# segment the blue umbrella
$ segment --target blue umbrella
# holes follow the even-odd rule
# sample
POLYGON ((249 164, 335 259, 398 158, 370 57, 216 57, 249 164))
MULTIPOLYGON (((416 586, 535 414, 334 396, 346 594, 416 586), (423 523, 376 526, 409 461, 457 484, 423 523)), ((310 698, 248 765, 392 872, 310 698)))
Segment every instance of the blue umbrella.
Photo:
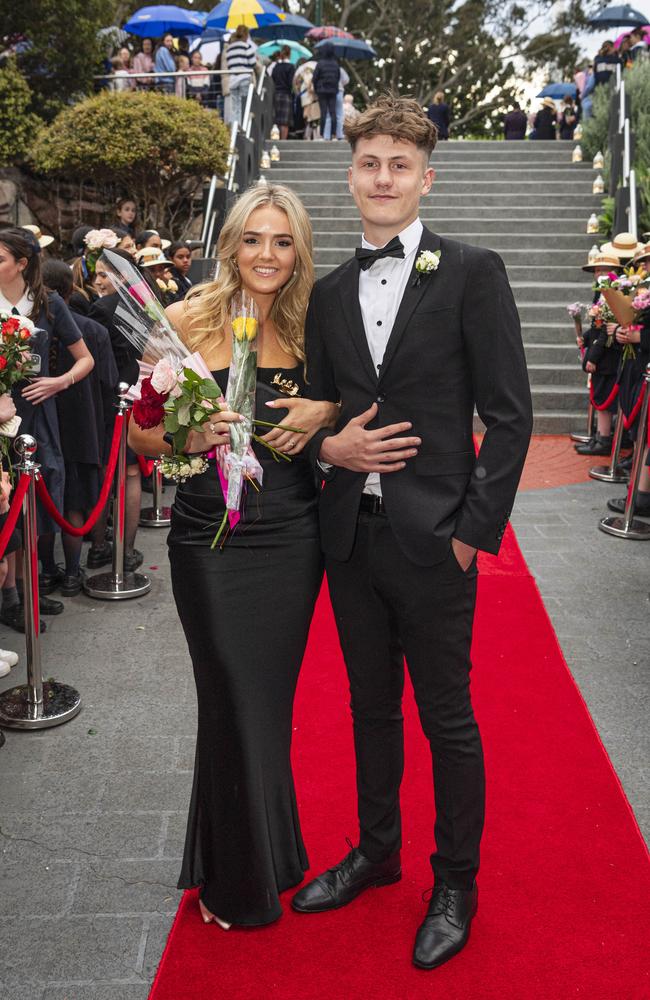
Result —
POLYGON ((559 100, 569 95, 573 98, 577 97, 577 87, 575 83, 569 82, 564 83, 558 82, 549 84, 536 96, 539 98, 549 97, 555 100, 559 100))
POLYGON ((157 5, 140 8, 124 25, 124 30, 131 34, 143 37, 157 38, 169 33, 173 35, 192 35, 201 34, 205 26, 205 15, 200 13, 170 5, 157 5))
POLYGON ((588 23, 591 27, 601 29, 608 29, 618 27, 624 27, 631 28, 639 26, 645 26, 648 22, 648 17, 633 8, 628 4, 616 5, 607 7, 588 19, 588 23))
POLYGON ((256 37, 272 40, 279 38, 296 41, 301 41, 309 30, 313 27, 313 24, 305 18, 299 15, 287 14, 284 21, 280 23, 261 26, 260 28, 253 30, 256 37))
POLYGON ((312 53, 308 48, 298 42, 282 38, 283 39, 271 40, 266 42, 258 48, 259 55, 269 58, 276 52, 280 51, 284 46, 288 46, 291 52, 290 61, 294 65, 298 63, 300 59, 312 59, 312 53))
POLYGON ((330 45, 334 48, 334 52, 337 57, 352 60, 359 60, 376 58, 377 54, 373 47, 364 41, 353 38, 341 38, 334 37, 324 39, 315 46, 316 54, 325 45, 330 45))

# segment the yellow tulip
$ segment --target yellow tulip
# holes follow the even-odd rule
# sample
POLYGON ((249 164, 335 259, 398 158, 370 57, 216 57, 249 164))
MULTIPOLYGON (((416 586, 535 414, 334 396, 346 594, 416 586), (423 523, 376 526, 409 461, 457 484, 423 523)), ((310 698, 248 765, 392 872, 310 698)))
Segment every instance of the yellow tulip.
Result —
POLYGON ((256 339, 258 330, 258 323, 256 319, 252 317, 245 318, 243 317, 235 317, 232 322, 233 331, 235 336, 238 341, 243 341, 245 337, 249 342, 256 339))

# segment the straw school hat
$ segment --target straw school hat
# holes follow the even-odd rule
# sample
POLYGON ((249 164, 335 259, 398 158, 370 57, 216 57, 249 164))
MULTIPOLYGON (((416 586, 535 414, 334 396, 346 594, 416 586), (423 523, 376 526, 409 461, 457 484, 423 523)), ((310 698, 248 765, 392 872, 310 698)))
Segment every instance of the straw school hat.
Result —
POLYGON ((606 243, 601 246, 601 253, 607 254, 611 254, 621 259, 630 259, 644 249, 644 244, 637 242, 632 233, 624 232, 616 235, 612 241, 606 243))
POLYGON ((24 225, 19 227, 30 232, 39 244, 42 249, 47 247, 54 242, 54 237, 43 234, 38 226, 29 224, 31 225, 24 225))
POLYGON ((166 258, 162 250, 156 247, 146 247, 135 254, 135 258, 139 267, 147 267, 159 265, 172 265, 172 262, 166 258))
POLYGON ((542 106, 548 107, 554 111, 557 110, 555 101, 549 97, 545 97, 542 102, 542 106))
POLYGON ((648 243, 640 252, 635 255, 632 261, 632 266, 642 262, 650 263, 650 243, 648 243))
POLYGON ((620 270, 623 266, 619 258, 611 254, 604 254, 601 249, 601 252, 598 256, 591 259, 587 264, 582 266, 582 270, 588 272, 595 272, 595 269, 599 267, 607 267, 620 270))

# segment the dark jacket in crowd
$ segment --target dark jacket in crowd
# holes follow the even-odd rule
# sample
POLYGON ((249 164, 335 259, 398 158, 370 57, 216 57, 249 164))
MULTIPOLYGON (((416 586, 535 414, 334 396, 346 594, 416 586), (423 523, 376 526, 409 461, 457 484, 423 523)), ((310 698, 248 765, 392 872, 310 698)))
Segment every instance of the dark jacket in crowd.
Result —
POLYGON ((578 123, 580 117, 578 108, 575 106, 565 107, 562 110, 560 120, 560 138, 563 140, 572 140, 575 128, 578 123), (574 118, 572 122, 567 121, 570 118, 574 118))
POLYGON ((319 96, 329 96, 337 94, 340 80, 340 66, 334 54, 333 46, 327 44, 322 47, 321 54, 313 74, 312 83, 315 93, 319 96))
POLYGON ((534 134, 530 137, 538 140, 554 140, 556 137, 556 115, 550 108, 545 106, 540 109, 537 113, 534 122, 534 134))
POLYGON ((520 110, 513 110, 504 115, 504 132, 505 140, 522 140, 525 138, 527 126, 527 118, 524 112, 520 110))
POLYGON ((290 62, 280 61, 273 66, 272 77, 276 92, 292 94, 292 83, 295 72, 295 68, 290 62))
POLYGON ((443 102, 438 104, 433 103, 428 107, 427 114, 428 118, 436 125, 439 139, 448 139, 449 134, 450 112, 449 106, 443 102))
POLYGON ((594 61, 594 73, 596 85, 605 84, 608 82, 615 70, 616 65, 620 62, 618 55, 612 53, 608 55, 597 55, 594 61))

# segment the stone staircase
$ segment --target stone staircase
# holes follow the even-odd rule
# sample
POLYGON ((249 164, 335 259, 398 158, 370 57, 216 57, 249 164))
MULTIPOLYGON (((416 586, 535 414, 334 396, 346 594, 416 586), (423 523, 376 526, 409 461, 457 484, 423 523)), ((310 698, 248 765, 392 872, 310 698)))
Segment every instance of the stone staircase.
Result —
MULTIPOLYGON (((590 279, 580 268, 596 238, 585 233, 588 216, 599 209, 600 198, 591 194, 594 173, 590 164, 571 164, 573 142, 496 142, 459 140, 440 143, 431 158, 437 177, 430 195, 423 202, 421 216, 426 225, 441 235, 494 249, 504 260, 519 310, 533 396, 536 433, 562 433, 584 427, 586 412, 585 377, 579 365, 572 324, 565 310, 570 301, 591 301, 590 279)), ((361 239, 356 209, 347 188, 346 171, 350 157, 348 144, 290 141, 278 143, 282 160, 265 173, 267 180, 288 185, 301 196, 310 214, 314 230, 316 276, 326 274, 351 255, 361 239)))

